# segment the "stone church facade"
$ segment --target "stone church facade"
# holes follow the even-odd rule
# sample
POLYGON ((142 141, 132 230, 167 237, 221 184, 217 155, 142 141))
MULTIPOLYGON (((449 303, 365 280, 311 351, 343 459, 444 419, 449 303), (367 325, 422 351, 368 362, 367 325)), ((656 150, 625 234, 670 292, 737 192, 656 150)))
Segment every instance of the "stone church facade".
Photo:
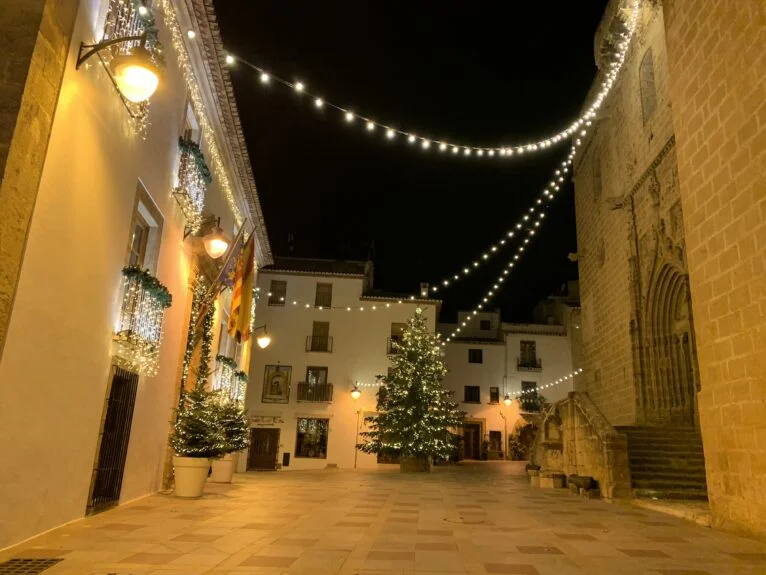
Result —
MULTIPOLYGON (((695 483, 695 496, 708 498, 715 525, 758 534, 766 533, 766 280, 766 8, 759 0, 641 0, 638 26, 621 74, 575 161, 574 176, 581 300, 584 372, 574 391, 545 417, 535 451, 543 468, 596 477, 606 497, 647 496, 663 480, 669 496, 678 495, 667 482, 695 483), (636 468, 636 461, 655 452, 648 469, 636 468)), ((603 70, 634 0, 610 0, 594 40, 596 63, 603 70)))
MULTIPOLYGON (((613 425, 659 424, 668 423, 694 425, 697 420, 694 396, 698 387, 698 372, 688 282, 683 221, 668 82, 667 58, 662 8, 644 2, 636 33, 621 79, 575 164, 575 177, 579 272, 581 277, 585 375, 581 384, 613 425)), ((601 47, 615 16, 608 11, 596 42, 601 47)))

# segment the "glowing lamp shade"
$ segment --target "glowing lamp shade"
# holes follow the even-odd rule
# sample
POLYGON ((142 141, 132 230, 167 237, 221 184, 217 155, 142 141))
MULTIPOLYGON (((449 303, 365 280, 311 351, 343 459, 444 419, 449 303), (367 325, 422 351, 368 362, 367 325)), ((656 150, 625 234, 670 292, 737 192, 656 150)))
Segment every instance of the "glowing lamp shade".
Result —
POLYGON ((269 346, 271 342, 271 338, 268 334, 264 333, 256 338, 257 345, 262 349, 264 349, 269 346))
POLYGON ((115 82, 122 95, 128 100, 135 103, 143 102, 153 95, 159 84, 159 71, 152 61, 149 53, 145 48, 137 47, 129 54, 115 56, 111 63, 111 68, 115 82))
POLYGON ((359 399, 360 395, 361 397, 361 392, 358 387, 355 386, 352 390, 351 393, 352 398, 355 400, 359 399))
POLYGON ((225 254, 229 246, 229 242, 220 227, 216 227, 211 232, 204 236, 203 241, 205 250, 212 259, 216 259, 225 254))
POLYGON ((511 398, 509 394, 506 394, 504 398, 504 404, 507 406, 509 406, 512 402, 511 398))

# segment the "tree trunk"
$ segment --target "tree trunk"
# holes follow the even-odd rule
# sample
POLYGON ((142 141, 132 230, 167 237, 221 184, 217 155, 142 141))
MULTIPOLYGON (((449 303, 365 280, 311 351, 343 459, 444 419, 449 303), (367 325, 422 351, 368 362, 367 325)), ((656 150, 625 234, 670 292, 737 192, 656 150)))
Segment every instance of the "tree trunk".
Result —
POLYGON ((429 458, 420 456, 414 456, 412 457, 402 457, 400 461, 400 472, 431 472, 431 463, 429 458))

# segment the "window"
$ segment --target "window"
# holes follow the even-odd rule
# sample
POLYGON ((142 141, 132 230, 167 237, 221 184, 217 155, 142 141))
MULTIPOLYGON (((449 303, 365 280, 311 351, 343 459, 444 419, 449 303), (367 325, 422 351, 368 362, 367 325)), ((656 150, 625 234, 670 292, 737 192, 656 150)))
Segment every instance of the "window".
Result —
POLYGON ((315 307, 332 307, 332 283, 316 283, 315 307))
POLYGON ((159 211, 143 185, 138 182, 136 196, 130 227, 130 235, 128 245, 127 264, 141 267, 154 273, 156 266, 159 250, 159 244, 161 236, 162 218, 159 211))
POLYGON ((602 182, 601 163, 599 151, 595 149, 592 164, 592 175, 593 197, 596 202, 600 200, 602 193, 602 182))
POLYGON ((491 404, 495 404, 499 403, 499 387, 490 387, 490 402, 491 404))
POLYGON ((328 368, 324 367, 308 366, 306 374, 306 382, 310 385, 327 385, 327 380, 328 368))
POLYGON ((143 218, 140 213, 136 213, 135 218, 134 225, 130 242, 128 265, 143 267, 149 232, 149 227, 143 218))
POLYGON ((536 412, 540 410, 540 397, 537 390, 537 386, 536 382, 522 381, 522 393, 520 399, 522 411, 529 412, 536 412))
POLYGON ((480 403, 480 386, 464 386, 464 403, 480 403))
POLYGON ((656 108, 656 90, 652 51, 648 48, 641 62, 639 72, 640 94, 641 99, 644 125, 653 115, 656 108))
POLYGON ((329 419, 299 418, 297 421, 297 427, 295 457, 314 458, 325 459, 327 456, 327 447, 329 424, 329 419))
POLYGON ((522 394, 529 396, 536 394, 536 389, 537 385, 536 382, 522 381, 522 394))
POLYGON ((480 320, 480 330, 484 331, 488 331, 491 330, 491 321, 489 320, 480 320))
POLYGON ((188 101, 186 111, 184 125, 183 139, 197 143, 199 143, 200 137, 200 133, 199 124, 191 104, 188 101))
POLYGON ((476 363, 480 364, 483 363, 483 349, 468 349, 468 363, 476 363))
POLYGON ((534 365, 536 362, 536 341, 520 341, 520 353, 521 363, 524 365, 534 365))
POLYGON ((271 306, 285 306, 287 282, 280 280, 272 280, 270 286, 268 305, 271 306))
POLYGON ((332 351, 332 339, 329 335, 329 322, 318 322, 314 321, 312 325, 312 334, 309 336, 307 344, 307 351, 318 352, 328 352, 332 351))

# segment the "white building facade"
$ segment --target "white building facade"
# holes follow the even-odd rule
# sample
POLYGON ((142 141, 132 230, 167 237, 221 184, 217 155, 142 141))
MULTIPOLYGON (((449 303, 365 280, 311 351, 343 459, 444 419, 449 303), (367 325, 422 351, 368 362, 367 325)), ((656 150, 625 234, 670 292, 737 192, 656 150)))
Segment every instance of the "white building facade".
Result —
POLYGON ((441 302, 426 298, 411 299, 372 291, 372 267, 370 262, 354 262, 277 258, 274 265, 260 270, 257 283, 260 296, 256 311, 256 326, 263 326, 272 339, 267 349, 255 349, 251 357, 246 403, 251 424, 251 446, 248 455, 239 459, 239 471, 263 469, 300 470, 331 467, 346 468, 375 468, 378 464, 377 456, 360 452, 356 448, 358 432, 366 430, 364 418, 375 413, 377 406, 377 376, 388 374, 390 341, 399 337, 409 318, 420 308, 431 329, 435 328, 441 302), (351 393, 357 384, 361 394, 356 400, 351 393))
POLYGON ((461 457, 467 459, 498 459, 507 456, 508 437, 517 426, 529 420, 529 414, 538 411, 542 401, 555 402, 565 397, 574 387, 576 366, 572 358, 572 333, 563 325, 502 323, 498 312, 481 312, 467 320, 469 312, 458 312, 458 324, 440 324, 440 333, 450 333, 459 327, 461 331, 446 346, 446 362, 449 372, 443 383, 444 387, 452 391, 454 399, 466 414, 462 434, 461 457), (511 400, 508 406, 506 396, 511 400))
MULTIPOLYGON (((9 464, 0 467, 0 549, 85 515, 159 491, 169 474, 168 438, 180 388, 189 324, 193 280, 199 272, 213 284, 222 259, 212 260, 202 248, 201 236, 217 221, 231 241, 241 229, 244 238, 254 234, 256 266, 270 264, 271 254, 241 128, 212 5, 204 0, 157 0, 140 4, 118 0, 84 0, 50 3, 52 13, 71 9, 71 28, 54 29, 46 19, 38 43, 43 50, 52 28, 61 35, 61 83, 50 104, 55 108, 49 137, 34 152, 45 157, 39 179, 26 192, 36 194, 34 210, 16 254, 21 262, 11 297, 12 306, 4 339, 0 340, 0 452, 9 464), (79 43, 92 44, 106 38, 119 38, 146 31, 155 32, 163 46, 160 85, 148 104, 132 105, 117 90, 107 62, 125 47, 108 48, 77 67, 79 43), (166 287, 173 305, 149 319, 125 287, 137 277, 144 303, 157 298, 156 280, 166 287), (153 370, 131 369, 122 352, 137 340, 149 343, 154 351, 153 370), (130 265, 147 271, 128 276, 130 265), (211 181, 200 174, 206 161, 211 181)), ((229 354, 230 341, 216 328, 212 349, 229 354)), ((24 96, 40 94, 34 60, 24 96)), ((215 325, 223 323, 227 290, 215 303, 215 325)), ((18 124, 24 134, 36 133, 37 127, 19 115, 18 124)), ((249 344, 238 349, 242 370, 248 367, 249 344)), ((45 61, 44 78, 56 77, 54 58, 45 61)), ((2 212, 3 227, 21 217, 2 212)), ((1 240, 4 264, 11 244, 1 240)), ((9 156, 9 166, 18 140, 14 137, 9 156)), ((3 187, 13 179, 6 171, 3 187)))

